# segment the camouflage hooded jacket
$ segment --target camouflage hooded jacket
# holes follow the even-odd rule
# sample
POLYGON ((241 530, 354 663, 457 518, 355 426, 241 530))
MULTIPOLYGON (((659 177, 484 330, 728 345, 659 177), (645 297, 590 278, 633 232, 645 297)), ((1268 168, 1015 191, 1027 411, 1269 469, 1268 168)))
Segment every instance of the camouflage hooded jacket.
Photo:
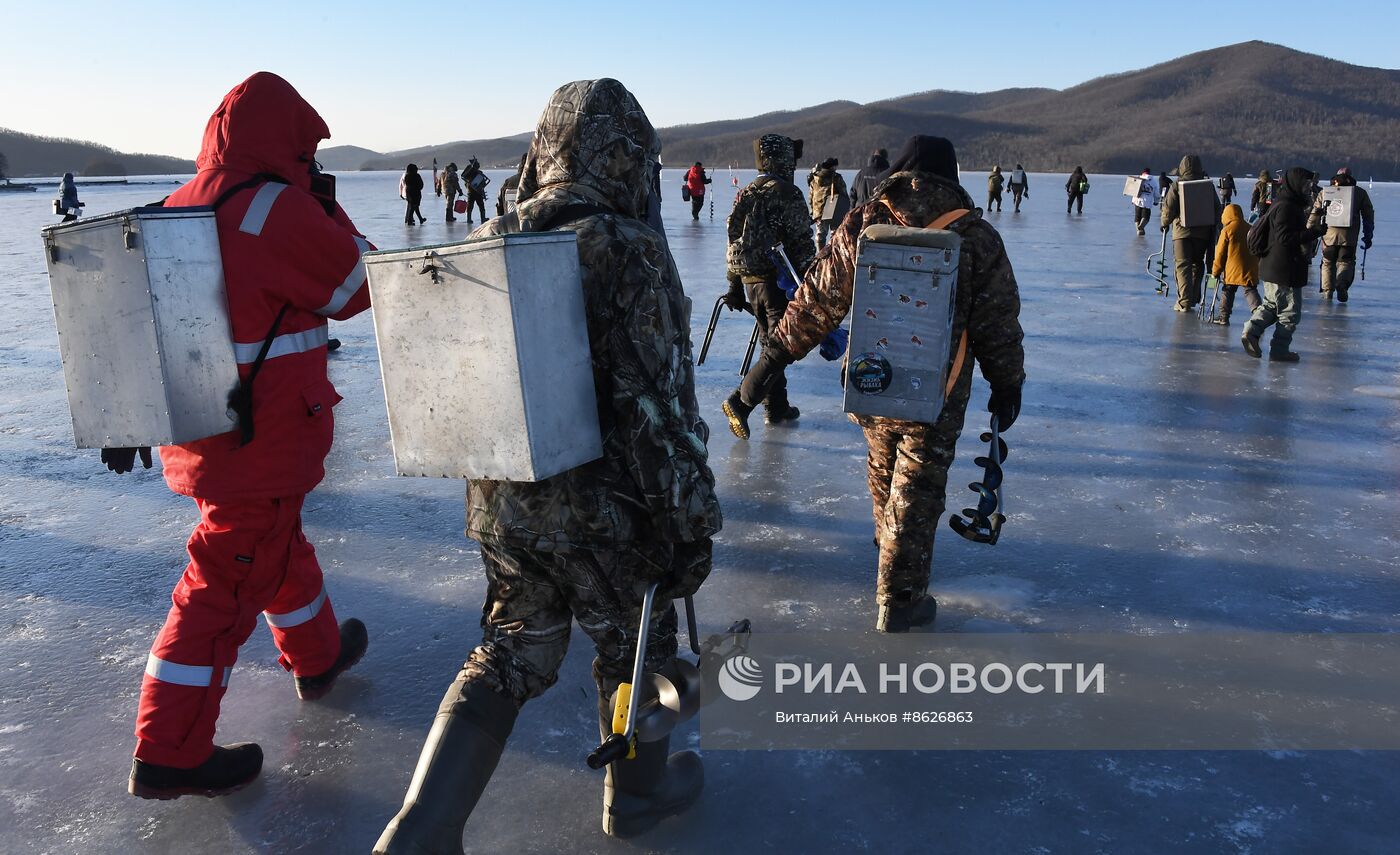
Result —
POLYGON ((793 182, 797 154, 794 141, 781 135, 768 134, 755 143, 757 166, 761 174, 740 192, 728 221, 727 273, 729 277, 772 278, 777 272, 768 254, 772 247, 781 243, 789 260, 800 276, 809 266, 817 253, 808 208, 802 192, 793 182))
MULTIPOLYGON (((614 79, 568 83, 555 92, 540 121, 521 174, 517 212, 524 232, 548 224, 565 205, 585 203, 609 210, 557 225, 577 235, 603 449, 602 458, 538 483, 473 480, 468 485, 467 532, 474 537, 509 541, 544 550, 580 545, 664 540, 688 542, 713 536, 723 524, 707 457, 708 428, 701 418, 695 393, 685 294, 671 257, 658 236, 644 223, 653 163, 659 152, 659 138, 633 95, 614 79)), ((473 238, 501 233, 507 228, 500 218, 475 230, 473 238)))
MULTIPOLYGON (((808 272, 772 337, 796 360, 805 356, 845 319, 851 308, 859 235, 868 226, 878 224, 924 226, 950 211, 966 207, 970 212, 949 227, 962 237, 962 243, 951 341, 958 343, 965 329, 969 335, 969 351, 981 367, 984 378, 995 388, 1019 387, 1024 381, 1023 331, 1019 323, 1019 294, 1014 274, 999 233, 987 223, 964 190, 955 183, 925 172, 901 172, 890 177, 875 190, 872 201, 852 210, 808 272)), ((967 360, 959 384, 970 383, 972 360, 967 360)))

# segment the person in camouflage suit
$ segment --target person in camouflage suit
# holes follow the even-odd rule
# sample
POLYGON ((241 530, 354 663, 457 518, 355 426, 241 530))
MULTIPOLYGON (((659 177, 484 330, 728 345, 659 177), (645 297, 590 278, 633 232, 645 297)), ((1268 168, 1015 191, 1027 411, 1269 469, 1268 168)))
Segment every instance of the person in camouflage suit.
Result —
MULTIPOLYGON (((731 286, 724 299, 730 310, 750 309, 757 319, 761 344, 766 347, 772 331, 787 309, 788 296, 778 284, 778 271, 769 255, 773 247, 780 244, 800 278, 817 255, 808 208, 802 192, 793 183, 796 161, 801 155, 803 141, 769 133, 753 143, 760 175, 740 192, 728 222, 727 275, 731 286)), ((795 421, 801 413, 788 402, 786 376, 781 370, 774 377, 763 398, 768 424, 795 421)), ((726 412, 741 407, 745 418, 760 400, 739 402, 732 399, 724 405, 726 412)))
POLYGON ((777 369, 805 356, 842 323, 851 308, 859 237, 865 228, 879 223, 923 227, 960 208, 968 211, 946 226, 962 238, 951 342, 959 342, 966 332, 969 359, 950 354, 950 363, 959 367, 940 417, 932 424, 868 416, 851 416, 865 431, 868 448, 868 475, 879 555, 877 629, 896 633, 933 622, 937 602, 927 593, 936 528, 944 509, 946 480, 969 400, 975 358, 993 391, 987 408, 997 416, 1002 431, 1010 427, 1019 413, 1024 361, 1018 285, 1001 239, 957 182, 956 158, 951 142, 938 137, 913 136, 873 194, 872 201, 853 209, 816 261, 739 392, 747 399, 759 394, 777 369))
MULTIPOLYGON (((660 582, 645 654, 647 671, 659 671, 677 652, 677 616, 670 600, 694 593, 711 570, 711 540, 723 524, 705 449, 709 434, 696 402, 685 296, 677 271, 660 238, 643 222, 660 139, 632 94, 614 79, 569 83, 555 92, 542 117, 521 174, 518 210, 477 229, 471 237, 555 228, 576 233, 604 454, 599 459, 537 483, 474 480, 467 484, 467 535, 479 541, 487 582, 482 641, 467 660, 443 699, 403 807, 382 835, 375 853, 460 852, 463 826, 493 771, 520 706, 553 685, 567 649, 571 623, 576 619, 597 646, 594 667, 602 728, 611 731, 610 696, 630 675, 644 593, 652 582, 660 582)), ((689 806, 703 788, 703 768, 693 751, 667 756, 668 739, 636 744, 635 758, 610 765, 605 782, 603 830, 628 837, 689 806)))

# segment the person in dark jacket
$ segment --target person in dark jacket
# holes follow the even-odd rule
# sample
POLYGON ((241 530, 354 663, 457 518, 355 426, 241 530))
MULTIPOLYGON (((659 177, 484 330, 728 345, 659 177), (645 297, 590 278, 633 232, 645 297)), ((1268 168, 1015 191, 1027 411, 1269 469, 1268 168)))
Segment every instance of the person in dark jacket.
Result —
POLYGON ((1270 344, 1269 360, 1281 362, 1299 362, 1299 356, 1290 350, 1291 341, 1301 317, 1302 291, 1308 281, 1311 245, 1327 231, 1320 209, 1313 209, 1309 217, 1309 190, 1315 174, 1301 166, 1288 170, 1265 217, 1264 230, 1263 247, 1255 247, 1261 257, 1259 275, 1263 301, 1246 324, 1241 339, 1245 352, 1256 358, 1261 357, 1260 338, 1268 327, 1276 325, 1270 344))
POLYGON ((70 222, 78 219, 79 212, 83 205, 78 198, 74 175, 70 172, 66 172, 62 179, 60 187, 60 209, 63 215, 63 222, 70 222))
POLYGON ((472 214, 474 206, 479 213, 481 222, 485 223, 487 219, 485 211, 486 188, 491 180, 483 172, 477 159, 472 157, 463 173, 463 179, 467 189, 468 199, 467 223, 473 223, 472 214))
POLYGON ((871 155, 866 165, 860 169, 854 178, 850 190, 850 200, 852 206, 857 206, 869 201, 872 197, 873 192, 880 180, 880 176, 889 169, 888 153, 886 149, 880 148, 871 155))
POLYGON ((1212 225, 1185 227, 1180 221, 1182 210, 1179 182, 1198 180, 1206 177, 1200 157, 1196 155, 1185 155, 1177 168, 1179 183, 1172 184, 1162 200, 1161 228, 1164 232, 1171 226, 1174 247, 1177 293, 1176 311, 1186 313, 1201 301, 1201 281, 1213 259, 1216 228, 1221 214, 1219 200, 1213 196, 1216 208, 1212 225))
POLYGON ((1227 172, 1218 180, 1218 186, 1222 207, 1230 205, 1233 197, 1236 192, 1236 184, 1231 173, 1227 172))
POLYGON ((1001 212, 1003 191, 1005 180, 999 165, 995 165, 988 177, 988 197, 986 209, 989 213, 995 205, 995 211, 1001 212))
POLYGON ((1069 177, 1065 186, 1068 196, 1067 213, 1071 212, 1077 202, 1078 213, 1082 214, 1084 196, 1088 192, 1089 184, 1087 177, 1082 168, 1078 166, 1069 177))
POLYGON ((419 173, 417 164, 409 163, 400 182, 400 195, 406 202, 405 223, 412 225, 416 215, 419 224, 427 221, 420 211, 424 186, 424 180, 419 173))
POLYGON ((1159 204, 1164 204, 1169 190, 1173 183, 1166 171, 1158 176, 1158 182, 1159 204))
POLYGON ((444 173, 437 182, 437 195, 446 195, 446 222, 455 222, 454 207, 456 199, 464 193, 460 182, 455 162, 449 162, 444 173))
POLYGON ((1013 196, 1014 212, 1018 214, 1023 196, 1028 198, 1029 194, 1028 183, 1028 177, 1022 165, 1017 163, 1012 172, 1008 184, 1008 188, 1013 196))

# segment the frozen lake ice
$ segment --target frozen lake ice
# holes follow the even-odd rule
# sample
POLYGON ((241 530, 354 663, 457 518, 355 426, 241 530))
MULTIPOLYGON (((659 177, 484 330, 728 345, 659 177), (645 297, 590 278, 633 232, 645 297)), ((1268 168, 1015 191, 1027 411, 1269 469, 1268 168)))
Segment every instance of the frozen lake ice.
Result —
MULTIPOLYGON (((1391 230, 1400 187, 1377 186, 1378 240, 1349 305, 1323 304, 1308 290, 1293 366, 1250 360, 1238 347, 1239 323, 1225 330, 1175 313, 1142 271, 1158 233, 1136 237, 1118 176, 1096 176, 1082 216, 1065 216, 1060 175, 1035 175, 1024 212, 988 215, 1003 235, 1021 286, 1029 378, 1006 469, 1009 523, 993 549, 940 532, 933 579, 941 631, 1395 631, 1399 628, 1400 384, 1400 237, 1391 230)), ((220 719, 219 740, 258 740, 267 754, 262 780, 230 798, 145 802, 124 793, 142 665, 186 557, 182 546, 197 517, 192 501, 168 493, 156 470, 118 477, 104 470, 95 451, 74 451, 39 236, 52 193, 0 195, 0 456, 0 852, 366 852, 400 801, 440 694, 478 638, 484 580, 475 545, 463 538, 462 483, 394 476, 370 317, 332 326, 346 346, 331 358, 331 377, 343 396, 325 482, 308 499, 304 518, 341 617, 362 616, 372 633, 369 653, 324 702, 300 704, 264 630, 243 649, 220 719)), ((527 707, 465 836, 469 852, 987 851, 1392 851, 1400 847, 1393 807, 1400 798, 1400 756, 1379 752, 706 752, 707 793, 696 809, 632 843, 608 840, 597 828, 601 777, 581 762, 595 738, 589 644, 577 637, 557 687, 527 707)), ((836 365, 811 357, 788 372, 802 423, 739 443, 725 429, 717 406, 733 386, 751 323, 726 313, 708 362, 696 372, 726 519, 712 577, 697 598, 703 634, 746 615, 763 631, 872 632, 874 572, 862 436, 841 414, 836 365)), ((666 234, 691 297, 696 345, 723 283, 724 219, 749 171, 714 171, 714 218, 692 223, 674 169, 664 175, 666 234)), ((448 227, 432 198, 427 226, 404 227, 396 173, 342 174, 339 194, 358 226, 381 248, 444 242, 466 234, 464 221, 448 227)), ((965 506, 987 389, 979 378, 949 492, 950 510, 965 506)), ((84 189, 88 215, 125 208, 164 196, 174 185, 84 189)), ((963 182, 980 204, 985 176, 972 173, 963 182)), ((693 722, 675 740, 695 741, 693 722)))

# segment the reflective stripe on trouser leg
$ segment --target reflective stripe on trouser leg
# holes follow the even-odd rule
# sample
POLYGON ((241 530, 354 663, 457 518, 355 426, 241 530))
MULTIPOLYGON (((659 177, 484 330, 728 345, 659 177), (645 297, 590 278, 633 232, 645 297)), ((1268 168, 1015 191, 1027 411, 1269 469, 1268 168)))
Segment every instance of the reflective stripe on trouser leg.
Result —
MULTIPOLYGON (((299 527, 300 496, 287 499, 224 503, 197 500, 202 516, 188 543, 190 562, 172 595, 172 606, 147 660, 136 724, 136 756, 146 762, 184 768, 198 765, 210 756, 221 700, 225 691, 224 671, 235 664, 239 648, 256 625, 258 613, 269 608, 287 573, 299 527)), ((288 606, 306 605, 310 596, 288 606)), ((311 595, 320 590, 319 575, 311 595)))
POLYGON ((339 655, 340 647, 338 624, 313 547, 305 538, 297 518, 285 574, 273 600, 265 606, 264 616, 274 641, 280 652, 279 662, 286 669, 300 676, 315 676, 330 669, 339 655))

